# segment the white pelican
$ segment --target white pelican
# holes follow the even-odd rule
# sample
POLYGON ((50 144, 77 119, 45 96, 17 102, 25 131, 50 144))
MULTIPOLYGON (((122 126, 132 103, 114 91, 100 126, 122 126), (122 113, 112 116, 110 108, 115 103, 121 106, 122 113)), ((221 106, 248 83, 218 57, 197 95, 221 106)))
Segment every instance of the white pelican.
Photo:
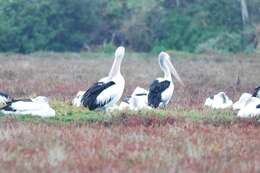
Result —
POLYGON ((81 107, 82 106, 82 102, 81 101, 83 96, 85 92, 86 91, 78 91, 78 92, 76 96, 72 101, 72 105, 77 107, 81 107))
POLYGON ((240 109, 237 115, 239 117, 247 118, 250 117, 255 117, 260 115, 260 99, 256 97, 252 97, 248 99, 244 107, 240 109))
POLYGON ((204 105, 215 109, 224 109, 232 107, 233 103, 224 92, 219 92, 219 93, 211 97, 207 98, 204 105))
POLYGON ((5 105, 7 102, 11 101, 11 97, 7 94, 0 92, 0 106, 3 105, 5 105))
POLYGON ((106 109, 111 106, 118 102, 122 95, 124 90, 125 81, 120 71, 121 64, 124 57, 125 52, 125 48, 123 47, 118 47, 116 51, 115 52, 115 56, 113 64, 108 76, 108 77, 103 78, 89 88, 84 94, 82 98, 82 102, 83 106, 89 108, 89 110, 102 109, 106 109))
POLYGON ((238 101, 234 103, 233 108, 233 110, 239 110, 243 108, 252 97, 260 98, 260 86, 259 86, 255 88, 252 94, 248 93, 243 93, 240 97, 238 101))
POLYGON ((7 102, 6 106, 0 109, 3 114, 7 114, 24 115, 30 115, 44 117, 51 117, 55 116, 55 111, 49 106, 47 98, 43 96, 40 96, 35 98, 29 99, 25 99, 13 100, 9 102, 7 102))
POLYGON ((171 72, 172 74, 183 87, 184 85, 176 70, 175 69, 170 60, 170 56, 165 52, 161 52, 158 57, 160 67, 164 73, 164 77, 162 78, 158 78, 155 80, 153 82, 150 86, 149 88, 148 99, 148 105, 154 108, 161 107, 165 107, 169 102, 172 96, 174 89, 174 85, 172 81, 172 79, 171 72))
POLYGON ((248 93, 243 93, 240 97, 238 101, 233 104, 233 110, 239 110, 245 106, 247 102, 252 96, 252 94, 248 93))
POLYGON ((119 107, 119 108, 123 109, 127 108, 128 109, 137 111, 138 110, 146 108, 151 108, 148 105, 148 91, 143 88, 139 87, 136 87, 136 88, 132 94, 132 95, 125 98, 124 99, 121 103, 119 107))

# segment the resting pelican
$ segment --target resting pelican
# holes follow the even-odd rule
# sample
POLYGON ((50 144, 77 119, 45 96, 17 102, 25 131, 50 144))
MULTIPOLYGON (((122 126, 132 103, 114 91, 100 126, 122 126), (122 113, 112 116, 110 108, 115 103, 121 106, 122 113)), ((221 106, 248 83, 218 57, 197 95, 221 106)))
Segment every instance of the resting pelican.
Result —
POLYGON ((244 107, 242 107, 239 111, 237 115, 239 117, 246 118, 251 117, 255 117, 260 115, 260 99, 256 97, 252 97, 248 99, 244 107))
POLYGON ((238 101, 236 101, 233 105, 233 110, 239 110, 245 106, 247 102, 252 96, 252 94, 248 93, 243 93, 240 97, 238 101))
POLYGON ((204 105, 215 109, 224 109, 232 107, 233 103, 232 100, 230 100, 228 96, 223 92, 219 92, 219 93, 211 97, 207 98, 204 105))
POLYGON ((240 97, 238 101, 233 104, 233 110, 239 110, 243 108, 249 101, 252 97, 260 98, 260 86, 259 86, 255 88, 252 94, 248 93, 243 93, 240 97))
POLYGON ((137 111, 138 110, 146 108, 151 108, 148 105, 148 91, 143 88, 139 87, 136 87, 134 91, 131 96, 124 98, 119 107, 122 109, 128 109, 137 111))
POLYGON ((82 98, 82 102, 83 106, 89 108, 89 110, 102 109, 106 109, 111 106, 118 102, 122 95, 124 90, 125 81, 122 75, 121 76, 120 68, 125 52, 125 48, 123 47, 118 47, 116 51, 115 52, 115 56, 113 64, 108 76, 108 77, 103 78, 96 83, 91 86, 84 94, 82 98))
POLYGON ((162 78, 158 78, 152 82, 152 83, 149 88, 148 99, 148 105, 154 108, 161 107, 165 107, 169 102, 172 96, 174 89, 174 85, 172 81, 172 77, 171 74, 173 75, 182 86, 184 86, 184 84, 178 74, 171 62, 170 60, 170 56, 165 52, 161 52, 158 57, 160 67, 164 73, 164 77, 162 78))
POLYGON ((6 106, 0 109, 2 113, 6 114, 25 115, 29 115, 45 117, 51 117, 55 116, 55 111, 49 106, 47 97, 42 96, 38 96, 38 97, 30 99, 23 99, 13 100, 9 102, 7 102, 6 106))

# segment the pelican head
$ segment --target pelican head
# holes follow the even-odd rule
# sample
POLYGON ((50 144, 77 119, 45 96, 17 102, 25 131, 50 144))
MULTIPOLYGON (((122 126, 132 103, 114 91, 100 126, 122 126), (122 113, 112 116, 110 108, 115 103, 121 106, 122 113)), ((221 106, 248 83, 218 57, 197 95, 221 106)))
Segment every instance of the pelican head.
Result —
POLYGON ((161 52, 159 55, 159 62, 160 68, 164 71, 165 75, 166 76, 170 75, 170 73, 174 76, 181 85, 184 86, 184 84, 182 80, 174 67, 170 60, 170 55, 165 52, 161 52))
POLYGON ((119 74, 121 74, 120 71, 120 67, 125 54, 125 48, 121 46, 117 48, 115 52, 115 56, 113 64, 111 69, 109 73, 109 77, 112 78, 119 74))
POLYGON ((123 59, 125 52, 125 48, 121 46, 117 48, 115 52, 115 58, 122 59, 123 59))

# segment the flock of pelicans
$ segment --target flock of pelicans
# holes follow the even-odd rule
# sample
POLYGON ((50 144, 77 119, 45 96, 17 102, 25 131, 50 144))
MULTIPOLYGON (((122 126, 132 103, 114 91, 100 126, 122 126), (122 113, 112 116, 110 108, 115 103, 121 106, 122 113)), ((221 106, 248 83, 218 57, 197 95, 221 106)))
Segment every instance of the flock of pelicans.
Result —
MULTIPOLYGON (((74 99, 73 98, 72 104, 77 107, 83 106, 91 110, 104 110, 104 111, 128 109, 138 111, 136 110, 144 109, 163 108, 167 106, 173 94, 174 89, 174 85, 172 81, 172 74, 178 82, 184 87, 184 84, 170 60, 170 56, 166 52, 161 52, 158 57, 159 65, 164 74, 164 77, 158 78, 152 82, 148 90, 138 87, 134 91, 131 96, 125 97, 119 105, 115 105, 120 99, 122 97, 125 85, 125 81, 120 70, 121 64, 125 54, 125 47, 118 47, 115 52, 115 58, 111 69, 107 77, 101 79, 85 91, 79 91, 74 99)), ((1 104, 0 112, 4 114, 31 115, 46 117, 51 117, 55 116, 55 111, 49 105, 47 97, 41 96, 29 99, 14 99, 4 93, 0 93, 0 106, 1 104)), ((257 87, 253 93, 244 93, 236 103, 233 103, 223 91, 211 97, 207 98, 204 105, 216 109, 224 109, 233 107, 234 110, 239 110, 237 115, 240 117, 254 117, 260 115, 260 87, 257 87)))

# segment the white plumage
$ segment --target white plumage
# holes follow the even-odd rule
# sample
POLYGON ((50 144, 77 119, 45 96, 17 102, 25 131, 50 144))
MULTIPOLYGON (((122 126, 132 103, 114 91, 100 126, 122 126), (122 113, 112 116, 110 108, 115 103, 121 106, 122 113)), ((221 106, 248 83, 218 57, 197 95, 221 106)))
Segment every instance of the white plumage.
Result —
POLYGON ((237 115, 239 117, 245 118, 252 117, 260 116, 260 99, 256 97, 251 97, 246 101, 246 105, 245 103, 244 107, 240 108, 240 109, 237 115))
POLYGON ((72 101, 72 105, 78 107, 82 106, 82 102, 81 101, 83 96, 85 92, 86 91, 78 91, 78 92, 76 96, 72 101))
POLYGON ((248 93, 243 93, 240 97, 238 101, 233 104, 233 110, 239 110, 245 106, 247 102, 252 96, 252 94, 248 93))
POLYGON ((164 73, 164 77, 162 78, 158 78, 152 82, 152 83, 149 88, 148 99, 148 105, 154 108, 161 107, 165 107, 169 102, 173 94, 174 89, 174 85, 172 81, 172 75, 171 77, 172 74, 183 87, 184 85, 184 84, 181 79, 170 60, 170 56, 165 52, 161 52, 158 57, 159 66, 164 73))
POLYGON ((150 109, 150 107, 148 105, 148 91, 145 89, 140 87, 136 87, 134 91, 133 92, 130 97, 126 98, 126 100, 120 103, 119 108, 120 109, 128 109, 137 111, 143 109, 150 109))
POLYGON ((152 108, 148 106, 148 102, 147 98, 148 94, 148 91, 143 88, 137 86, 131 95, 132 96, 129 96, 123 99, 123 100, 119 105, 115 105, 112 107, 110 107, 109 111, 120 110, 118 111, 125 110, 130 110, 137 111, 143 109, 150 109, 152 108))
MULTIPOLYGON (((115 85, 113 85, 104 90, 97 96, 96 101, 97 104, 105 104, 105 106, 103 107, 107 108, 113 105, 119 101, 123 93, 124 89, 125 81, 122 75, 120 74, 118 74, 114 77, 113 77, 111 81, 115 82, 115 85), (107 101, 110 100, 109 102, 107 101)), ((103 79, 102 81, 104 81, 103 79)), ((109 80, 108 81, 109 83, 109 80)))
POLYGON ((81 100, 83 106, 87 107, 91 110, 101 109, 105 109, 105 110, 119 101, 123 93, 125 84, 125 81, 120 71, 121 67, 121 64, 124 57, 125 52, 125 48, 123 47, 118 47, 116 51, 115 52, 115 58, 111 69, 108 76, 99 80, 99 81, 90 87, 84 94, 81 100))
POLYGON ((38 97, 26 100, 21 100, 13 101, 9 103, 3 108, 2 108, 1 112, 5 114, 25 115, 30 115, 44 117, 51 117, 55 116, 55 111, 49 106, 47 97, 42 96, 40 96, 38 97))
POLYGON ((207 98, 204 104, 206 106, 210 107, 214 109, 224 109, 232 107, 233 103, 224 92, 219 92, 219 93, 215 95, 212 97, 207 98))

